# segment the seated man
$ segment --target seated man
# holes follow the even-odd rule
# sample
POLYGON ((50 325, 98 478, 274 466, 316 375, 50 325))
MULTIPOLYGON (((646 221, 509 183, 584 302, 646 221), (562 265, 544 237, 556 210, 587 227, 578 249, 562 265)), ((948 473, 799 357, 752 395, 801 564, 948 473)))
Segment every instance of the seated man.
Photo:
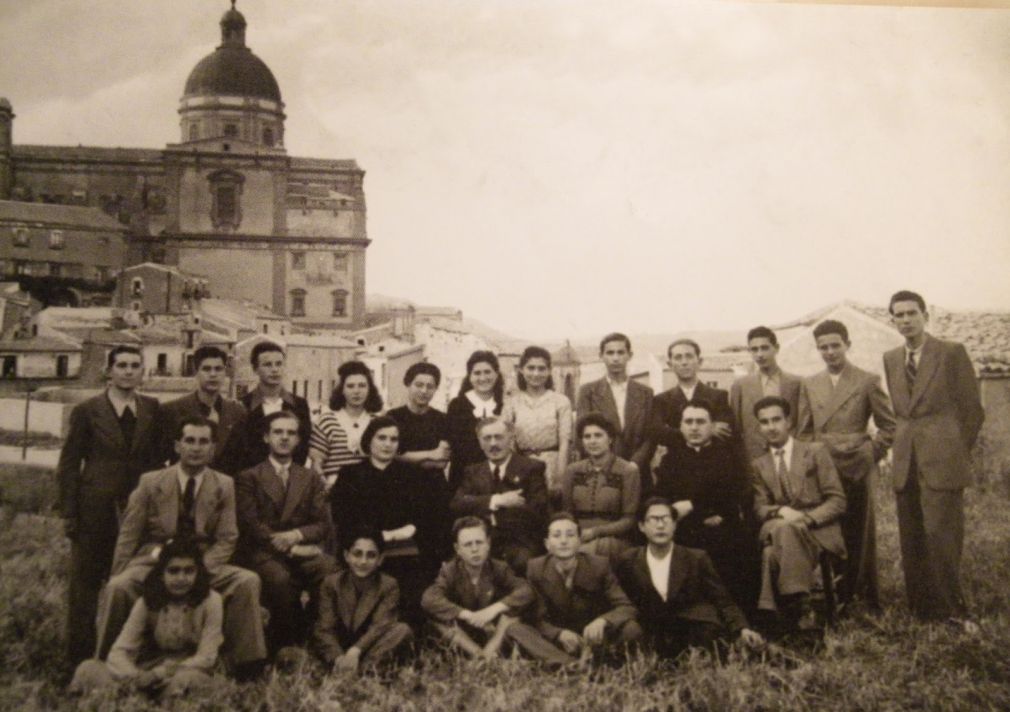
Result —
POLYGON ((466 467, 462 482, 450 504, 451 513, 457 517, 473 515, 489 519, 492 524, 493 557, 505 560, 519 577, 525 575, 528 560, 540 553, 540 537, 546 523, 548 503, 544 463, 513 452, 513 426, 498 416, 480 419, 476 427, 479 443, 488 460, 466 467))
POLYGON ((782 397, 768 396, 755 402, 754 412, 770 451, 753 461, 754 511, 761 525, 759 539, 763 547, 761 591, 758 604, 759 610, 776 611, 782 605, 788 622, 801 630, 814 630, 818 626, 809 599, 821 552, 826 550, 840 557, 845 557, 845 548, 838 519, 845 513, 846 498, 830 454, 824 444, 796 441, 790 434, 790 404, 782 397))
POLYGON ((380 572, 384 543, 380 533, 373 530, 360 530, 345 538, 342 552, 348 568, 327 576, 320 589, 319 615, 314 628, 313 640, 315 651, 327 666, 340 670, 354 671, 362 667, 373 667, 388 660, 410 645, 414 637, 408 624, 398 621, 399 588, 395 579, 380 572))
POLYGON ((608 643, 626 644, 639 640, 643 632, 635 620, 636 611, 612 572, 607 558, 579 552, 580 540, 580 526, 572 514, 560 511, 550 519, 545 544, 549 554, 529 560, 527 578, 537 595, 536 621, 539 631, 570 655, 587 657, 608 643))
POLYGON ((617 568, 618 580, 639 612, 639 621, 648 641, 659 656, 673 658, 689 647, 713 648, 716 642, 730 635, 738 636, 747 646, 760 646, 763 642, 761 635, 747 627, 747 621, 719 578, 709 556, 702 550, 674 544, 677 514, 669 500, 659 497, 652 497, 645 501, 639 511, 639 527, 648 544, 625 553, 617 568))
POLYGON ((528 583, 515 575, 506 563, 490 558, 490 532, 486 522, 477 517, 469 516, 456 520, 453 527, 455 558, 443 564, 436 580, 422 595, 422 607, 431 619, 434 629, 452 646, 473 657, 493 658, 498 655, 506 638, 536 659, 554 663, 568 663, 574 660, 553 646, 532 627, 519 621, 518 615, 534 601, 535 595, 528 583))
POLYGON ((199 416, 190 416, 179 422, 175 445, 180 462, 164 469, 146 473, 130 496, 120 528, 112 565, 112 576, 106 585, 98 619, 98 657, 104 659, 126 620, 148 573, 155 564, 161 549, 169 540, 182 536, 192 537, 202 545, 205 566, 211 575, 211 587, 223 596, 225 652, 240 677, 257 674, 267 656, 259 602, 261 581, 253 572, 228 564, 238 539, 234 486, 231 478, 206 466, 214 452, 214 423, 199 416))
POLYGON ((266 416, 264 440, 271 451, 269 457, 257 466, 240 473, 236 479, 237 516, 240 536, 236 557, 238 563, 256 572, 262 580, 262 603, 270 612, 267 635, 270 651, 275 653, 284 646, 303 644, 308 632, 309 618, 301 603, 302 591, 310 593, 310 610, 316 607, 319 583, 330 573, 336 570, 335 561, 320 548, 330 535, 330 518, 324 485, 318 474, 292 461, 292 455, 299 442, 299 422, 295 415, 284 410, 266 416))

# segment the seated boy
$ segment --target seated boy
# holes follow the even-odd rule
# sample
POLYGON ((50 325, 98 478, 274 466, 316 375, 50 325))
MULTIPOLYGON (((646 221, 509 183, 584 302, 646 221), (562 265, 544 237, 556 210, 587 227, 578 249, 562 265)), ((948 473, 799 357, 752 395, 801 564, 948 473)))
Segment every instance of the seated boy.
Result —
POLYGON ((489 558, 491 545, 488 524, 476 516, 467 516, 456 520, 453 526, 455 558, 443 564, 436 580, 423 594, 421 604, 439 635, 453 646, 473 657, 493 658, 499 655, 506 638, 536 659, 559 664, 572 662, 572 658, 555 648, 533 628, 518 619, 520 612, 534 602, 535 594, 527 582, 515 575, 505 562, 489 558))
POLYGON ((647 545, 627 552, 617 567, 618 579, 639 612, 639 620, 648 641, 660 656, 673 658, 689 647, 713 648, 714 644, 728 634, 739 637, 747 646, 758 647, 764 643, 760 634, 748 628, 746 619, 719 578, 710 557, 702 550, 674 544, 677 514, 668 499, 658 497, 647 499, 639 510, 638 525, 647 540, 647 545))
POLYGON ((580 540, 580 527, 574 516, 567 512, 558 512, 549 522, 545 546, 549 554, 529 560, 526 577, 537 594, 537 627, 544 636, 558 645, 568 654, 587 657, 595 650, 599 650, 607 643, 629 643, 642 638, 642 631, 635 619, 638 614, 612 572, 607 558, 579 552, 580 540))
POLYGON ((319 610, 313 637, 315 650, 326 664, 340 670, 354 671, 361 667, 373 667, 389 659, 412 642, 412 631, 406 623, 398 622, 399 589, 395 579, 378 571, 382 562, 383 540, 379 531, 362 530, 347 537, 342 551, 347 568, 327 577, 321 584, 319 610))

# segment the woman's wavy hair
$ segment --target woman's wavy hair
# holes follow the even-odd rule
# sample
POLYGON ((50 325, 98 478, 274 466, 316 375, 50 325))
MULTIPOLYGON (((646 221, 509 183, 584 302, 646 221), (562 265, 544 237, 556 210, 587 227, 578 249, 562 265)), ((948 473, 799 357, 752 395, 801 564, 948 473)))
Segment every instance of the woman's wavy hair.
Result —
MULTIPOLYGON (((539 346, 530 346, 525 349, 520 358, 517 371, 517 385, 520 390, 525 391, 527 387, 527 382, 521 370, 530 359, 539 358, 545 360, 549 372, 552 365, 552 361, 550 353, 544 348, 539 346)), ((545 386, 546 390, 554 390, 553 376, 549 374, 545 386)))
POLYGON ((330 409, 334 411, 341 409, 346 405, 346 398, 343 393, 343 387, 347 379, 353 375, 361 375, 366 378, 369 390, 363 408, 370 413, 376 413, 382 410, 383 402, 374 381, 371 371, 366 364, 360 361, 349 361, 342 364, 338 369, 338 380, 332 391, 329 402, 330 409))
POLYGON ((504 400, 504 387, 499 360, 493 352, 486 350, 479 350, 472 353, 466 363, 467 370, 459 391, 458 395, 462 396, 473 388, 470 380, 470 376, 475 366, 480 363, 488 363, 496 373, 497 377, 493 392, 493 396, 496 403, 495 413, 500 413, 504 400))
POLYGON ((164 584, 164 574, 169 562, 174 558, 193 559, 196 565, 197 571, 195 583, 189 594, 185 598, 185 603, 195 607, 206 599, 210 591, 210 575, 203 561, 203 553, 196 541, 191 538, 177 538, 169 540, 162 548, 155 565, 144 579, 142 586, 142 596, 149 611, 162 610, 172 599, 164 584))

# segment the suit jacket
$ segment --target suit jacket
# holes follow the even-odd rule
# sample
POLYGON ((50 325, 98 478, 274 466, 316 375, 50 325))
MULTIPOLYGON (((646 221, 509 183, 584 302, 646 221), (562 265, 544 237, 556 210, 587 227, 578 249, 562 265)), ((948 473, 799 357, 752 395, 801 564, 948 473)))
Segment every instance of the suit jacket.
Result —
MULTIPOLYGON (((245 395, 241 401, 246 411, 246 417, 242 442, 242 450, 238 470, 250 468, 264 461, 269 455, 269 449, 263 438, 263 430, 265 418, 262 406, 262 395, 258 387, 245 395)), ((285 409, 297 416, 299 423, 299 443, 292 454, 294 463, 305 466, 308 456, 310 439, 312 431, 311 415, 307 401, 303 398, 284 390, 281 394, 285 409)))
MULTIPOLYGON (((764 396, 759 372, 755 371, 734 381, 730 389, 729 402, 734 415, 735 431, 740 434, 745 452, 744 462, 748 463, 765 452, 767 445, 764 437, 760 432, 757 420, 753 412, 754 404, 764 396)), ((791 404, 791 412, 794 416, 798 413, 801 385, 800 377, 780 370, 779 375, 780 395, 791 404)))
POLYGON ((237 554, 240 561, 250 566, 255 566, 268 560, 282 556, 270 544, 271 534, 297 529, 302 533, 304 544, 318 544, 325 541, 330 529, 330 518, 323 481, 317 473, 292 463, 289 469, 287 492, 268 459, 256 467, 241 472, 235 480, 237 517, 240 535, 237 554))
POLYGON ((827 448, 822 443, 808 443, 794 439, 788 475, 790 479, 792 497, 787 497, 783 486, 779 479, 772 454, 768 452, 753 461, 754 509, 758 521, 763 522, 773 517, 779 508, 787 505, 808 515, 815 522, 809 531, 822 547, 840 556, 846 553, 839 522, 846 509, 846 498, 836 469, 827 448))
MULTIPOLYGON (((245 407, 238 401, 222 397, 220 399, 220 409, 215 438, 215 454, 210 466, 215 470, 231 475, 237 474, 239 462, 242 457, 244 426, 246 415, 245 407)), ((161 405, 161 427, 164 446, 164 459, 172 463, 178 461, 178 456, 174 450, 174 440, 178 424, 186 418, 204 415, 200 402, 195 392, 161 405)))
POLYGON ((651 388, 629 379, 624 411, 624 427, 622 428, 615 401, 607 379, 603 378, 583 385, 579 391, 576 404, 577 416, 581 417, 590 412, 599 412, 613 423, 619 434, 612 450, 617 456, 636 464, 641 472, 646 472, 650 455, 647 429, 649 424, 653 392, 651 388))
POLYGON ((156 426, 160 407, 156 399, 137 394, 136 422, 132 444, 127 444, 113 406, 107 395, 103 393, 77 404, 71 412, 68 432, 60 455, 57 471, 60 510, 63 517, 76 520, 82 515, 86 518, 91 507, 99 507, 111 500, 123 503, 134 488, 141 474, 164 464, 160 459, 160 441, 156 426))
POLYGON ((822 442, 827 446, 841 478, 850 481, 860 481, 875 469, 877 462, 882 459, 893 442, 896 421, 889 400, 880 383, 880 377, 848 363, 840 373, 837 386, 833 385, 827 370, 805 379, 802 384, 796 432, 798 438, 822 442), (872 416, 877 431, 872 438, 867 431, 868 422, 872 416))
POLYGON ((612 572, 607 558, 578 552, 571 591, 566 587, 564 579, 557 569, 555 557, 550 554, 532 559, 527 564, 527 579, 537 595, 536 621, 540 632, 549 639, 556 640, 563 630, 569 630, 581 635, 583 628, 597 618, 603 618, 611 628, 617 628, 636 617, 636 611, 612 572))
MULTIPOLYGON (((679 428, 682 411, 688 402, 679 385, 674 387, 656 395, 653 399, 650 417, 651 421, 650 431, 653 445, 662 445, 670 447, 684 440, 679 428)), ((729 403, 728 393, 724 390, 715 388, 699 382, 693 394, 694 398, 708 401, 714 407, 713 420, 733 426, 734 418, 729 403)))
MULTIPOLYGON (((112 575, 120 574, 133 560, 151 561, 153 551, 176 535, 181 496, 178 478, 178 464, 144 474, 130 497, 120 528, 113 560, 112 575)), ((234 552, 238 536, 234 483, 231 477, 207 468, 195 500, 195 535, 204 550, 204 563, 212 575, 228 562, 234 552)))
POLYGON ((663 600, 653 584, 646 558, 646 547, 638 547, 626 552, 618 563, 617 572, 620 583, 638 610, 640 623, 648 635, 662 635, 665 629, 677 619, 723 626, 733 633, 747 627, 747 621, 720 579, 708 554, 702 550, 675 544, 672 555, 667 600, 663 600))
POLYGON ((972 362, 962 344, 927 336, 920 355, 914 386, 910 388, 905 371, 905 350, 903 345, 884 354, 885 373, 897 421, 893 449, 894 488, 899 492, 904 488, 913 458, 928 487, 934 489, 962 489, 971 483, 970 453, 985 418, 972 362))
POLYGON ((545 463, 516 453, 510 458, 503 477, 495 481, 489 461, 473 464, 466 469, 463 481, 450 502, 450 508, 454 517, 474 515, 489 519, 492 513, 489 508, 492 495, 521 488, 526 502, 524 506, 498 509, 494 514, 495 524, 495 536, 507 540, 516 541, 535 549, 539 547, 543 539, 548 511, 548 498, 545 480, 545 463))
POLYGON ((476 611, 500 601, 506 605, 512 614, 518 614, 535 601, 535 594, 527 581, 516 576, 505 562, 495 559, 488 559, 481 571, 476 588, 472 583, 463 563, 458 557, 442 564, 436 580, 423 593, 421 603, 423 610, 435 620, 447 624, 453 622, 462 610, 476 611))
POLYGON ((346 569, 327 576, 320 586, 318 617, 313 628, 313 641, 316 649, 325 662, 331 664, 348 649, 357 646, 364 654, 398 619, 399 588, 395 579, 378 571, 367 579, 359 597, 353 581, 354 574, 346 569))

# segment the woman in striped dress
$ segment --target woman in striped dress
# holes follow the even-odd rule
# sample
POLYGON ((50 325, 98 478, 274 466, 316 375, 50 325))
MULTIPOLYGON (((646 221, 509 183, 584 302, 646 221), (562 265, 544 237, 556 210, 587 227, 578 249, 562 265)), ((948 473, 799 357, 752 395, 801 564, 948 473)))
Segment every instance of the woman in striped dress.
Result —
POLYGON ((382 409, 382 400, 375 385, 370 369, 361 361, 348 361, 338 368, 338 381, 331 395, 328 409, 324 409, 314 423, 310 443, 310 456, 314 468, 323 478, 328 490, 335 483, 342 468, 362 461, 366 457, 360 447, 361 436, 372 417, 382 409))

